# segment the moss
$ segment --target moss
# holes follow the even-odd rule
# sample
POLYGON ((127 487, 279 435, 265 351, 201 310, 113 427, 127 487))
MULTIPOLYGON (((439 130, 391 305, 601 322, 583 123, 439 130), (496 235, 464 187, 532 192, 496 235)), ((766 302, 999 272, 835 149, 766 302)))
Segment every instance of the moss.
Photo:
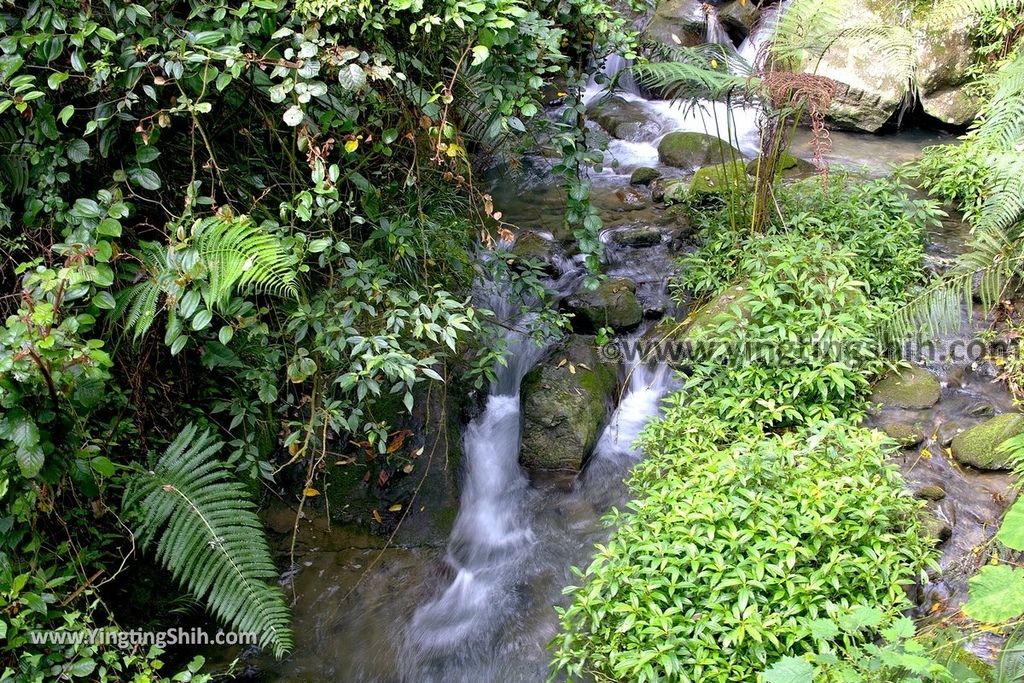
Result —
POLYGON ((747 188, 752 182, 746 172, 746 164, 741 160, 733 162, 700 168, 690 181, 690 194, 692 199, 699 199, 710 196, 719 196, 739 188, 747 188))
POLYGON ((630 185, 647 185, 661 177, 662 173, 653 168, 647 167, 639 167, 633 171, 630 177, 630 185))
POLYGON ((714 136, 696 132, 677 132, 666 134, 658 145, 659 160, 666 165, 682 168, 693 169, 720 161, 723 159, 742 158, 741 152, 726 142, 714 136))
POLYGON ((937 403, 940 397, 941 389, 939 382, 930 372, 921 368, 913 367, 911 368, 901 368, 897 371, 889 373, 875 384, 870 400, 875 403, 879 403, 886 407, 892 407, 908 409, 923 409, 928 408, 937 403))
POLYGON ((617 330, 633 328, 642 321, 643 311, 636 296, 634 282, 624 278, 609 278, 599 283, 595 290, 579 290, 568 302, 569 307, 578 315, 574 323, 582 331, 591 332, 607 326, 617 330))
MULTIPOLYGON (((815 167, 812 163, 794 156, 785 152, 781 155, 777 172, 787 175, 794 174, 811 173, 815 171, 815 167)), ((760 158, 755 158, 746 164, 746 170, 748 174, 752 176, 756 175, 759 161, 760 158)))
POLYGON ((954 458, 962 464, 985 470, 999 470, 1008 469, 1007 454, 997 452, 997 448, 1007 439, 1024 433, 1024 415, 1017 413, 1007 413, 992 418, 956 436, 952 443, 952 453, 954 458))
POLYGON ((881 430, 888 436, 895 441, 902 447, 907 448, 915 446, 921 443, 925 438, 924 430, 918 425, 914 425, 903 422, 896 422, 882 425, 881 430))

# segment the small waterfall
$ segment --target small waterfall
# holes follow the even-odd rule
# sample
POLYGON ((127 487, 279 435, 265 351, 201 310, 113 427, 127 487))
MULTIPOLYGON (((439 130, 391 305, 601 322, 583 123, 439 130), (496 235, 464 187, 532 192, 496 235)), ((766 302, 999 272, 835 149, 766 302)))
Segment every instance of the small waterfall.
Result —
MULTIPOLYGON (((521 432, 520 383, 527 372, 540 360, 554 340, 537 341, 524 331, 534 314, 519 315, 515 303, 499 283, 484 283, 479 289, 488 306, 504 324, 499 327, 508 347, 507 365, 496 367, 497 376, 482 413, 467 426, 464 437, 466 470, 457 517, 448 542, 446 561, 454 577, 437 596, 418 606, 407 627, 401 659, 402 680, 423 683, 508 683, 544 680, 549 655, 542 645, 554 635, 552 604, 559 600, 561 587, 569 581, 568 566, 585 564, 595 544, 608 535, 595 512, 586 517, 591 520, 583 529, 565 528, 566 520, 552 511, 558 509, 590 509, 602 511, 625 500, 624 476, 641 455, 631 446, 646 423, 658 412, 660 400, 674 385, 670 371, 664 364, 650 367, 631 358, 622 396, 582 475, 568 493, 542 492, 532 486, 518 463, 521 432), (531 609, 542 614, 541 618, 523 618, 531 609)), ((567 273, 551 285, 556 295, 568 293, 582 273, 567 273)))
POLYGON ((757 23, 738 48, 739 55, 752 65, 757 58, 759 53, 764 45, 773 38, 780 18, 793 0, 782 0, 778 3, 763 9, 757 23))
POLYGON ((704 5, 705 19, 705 43, 710 44, 717 44, 733 46, 732 40, 719 18, 717 9, 709 4, 704 5))

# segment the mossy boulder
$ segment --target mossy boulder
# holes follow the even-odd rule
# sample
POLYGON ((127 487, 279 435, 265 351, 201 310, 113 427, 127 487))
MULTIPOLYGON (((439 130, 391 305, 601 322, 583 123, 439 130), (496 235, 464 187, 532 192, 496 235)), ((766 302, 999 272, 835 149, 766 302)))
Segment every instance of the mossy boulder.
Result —
POLYGON ((939 484, 926 484, 917 489, 914 493, 914 496, 919 499, 935 502, 943 500, 947 495, 944 487, 939 484))
POLYGON ((668 205, 679 204, 686 202, 689 197, 689 181, 682 179, 672 179, 664 183, 661 188, 661 201, 668 205))
POLYGON ((661 124, 650 117, 649 113, 639 104, 627 100, 619 95, 600 99, 590 105, 587 110, 587 116, 613 137, 622 140, 637 142, 656 138, 661 132, 661 124))
POLYGON ((741 152, 728 143, 714 136, 696 132, 684 132, 679 131, 669 133, 663 137, 658 146, 659 161, 667 165, 680 168, 694 169, 718 162, 724 159, 742 158, 741 152))
POLYGON ((636 286, 632 281, 625 278, 607 278, 599 282, 595 290, 582 287, 567 300, 567 307, 575 314, 574 325, 580 332, 594 332, 603 327, 609 327, 616 330, 624 330, 632 328, 639 324, 643 317, 643 310, 636 296, 636 286))
POLYGON ((1017 413, 1006 413, 987 420, 956 436, 952 442, 952 455, 961 464, 984 470, 1003 470, 1008 469, 1007 455, 996 450, 1007 439, 1024 433, 1024 415, 1017 413))
POLYGON ((648 185, 662 176, 661 172, 651 167, 637 167, 632 173, 629 180, 630 185, 639 186, 643 186, 648 185))
POLYGON ((542 269, 550 274, 558 273, 557 255, 562 253, 561 246, 537 232, 529 230, 520 231, 510 251, 514 261, 513 265, 517 265, 524 269, 528 266, 535 267, 539 265, 542 269))
POLYGON ((904 422, 895 422, 882 425, 881 430, 888 436, 899 444, 902 448, 909 448, 917 445, 924 441, 926 436, 920 425, 915 425, 904 422))
POLYGON ((932 510, 922 510, 919 514, 920 527, 922 536, 937 546, 946 542, 952 535, 952 525, 932 510))
POLYGON ((530 470, 579 470, 583 460, 596 443, 616 389, 616 375, 614 370, 599 359, 595 337, 572 334, 557 347, 549 357, 526 375, 522 383, 523 429, 520 462, 530 470))
MULTIPOLYGON (((799 175, 813 173, 817 170, 813 163, 784 152, 780 158, 777 170, 779 174, 786 175, 799 175)), ((757 157, 746 164, 746 172, 751 176, 756 176, 760 157, 757 157)))
POLYGON ((941 387, 937 378, 931 373, 919 367, 900 368, 887 374, 874 385, 870 400, 883 406, 907 409, 926 409, 937 403, 940 397, 941 387))
POLYGON ((693 311, 683 321, 670 317, 665 317, 644 336, 648 342, 656 342, 664 345, 665 354, 676 367, 687 365, 691 357, 689 354, 699 354, 705 351, 701 346, 702 338, 719 324, 723 315, 734 315, 744 319, 750 313, 745 282, 731 286, 714 299, 693 311))
POLYGON ((751 178, 747 175, 745 162, 738 160, 737 161, 700 168, 691 179, 689 188, 691 197, 697 199, 727 194, 738 189, 746 189, 751 183, 751 178))
POLYGON ((610 236, 610 241, 619 246, 625 246, 637 248, 654 246, 658 244, 662 241, 662 232, 657 226, 649 225, 640 225, 614 230, 610 236))

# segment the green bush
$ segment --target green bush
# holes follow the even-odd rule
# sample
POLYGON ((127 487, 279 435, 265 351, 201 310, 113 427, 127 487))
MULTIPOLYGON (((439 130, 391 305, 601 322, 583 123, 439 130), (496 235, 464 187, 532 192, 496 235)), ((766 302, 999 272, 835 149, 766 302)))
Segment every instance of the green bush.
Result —
MULTIPOLYGON (((834 422, 780 434, 764 434, 755 429, 743 431, 727 446, 719 446, 729 427, 700 414, 681 393, 672 398, 667 415, 647 430, 642 444, 651 455, 636 468, 629 483, 637 496, 628 513, 611 515, 619 529, 606 547, 600 547, 571 606, 562 613, 563 634, 557 640, 556 666, 576 677, 588 672, 600 680, 746 682, 782 655, 797 655, 815 649, 815 620, 837 620, 861 606, 881 606, 884 624, 908 604, 902 588, 919 576, 927 550, 914 515, 918 505, 905 490, 899 473, 886 462, 887 449, 879 433, 834 422)), ((830 637, 838 652, 871 637, 872 629, 830 637)))

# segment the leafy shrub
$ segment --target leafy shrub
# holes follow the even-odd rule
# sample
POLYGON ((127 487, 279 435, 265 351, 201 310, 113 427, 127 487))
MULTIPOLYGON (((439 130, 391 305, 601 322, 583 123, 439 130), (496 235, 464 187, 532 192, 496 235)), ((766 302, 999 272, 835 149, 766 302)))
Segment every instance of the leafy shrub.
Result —
POLYGON ((739 255, 736 270, 744 291, 695 336, 699 352, 685 390, 688 400, 702 403, 706 410, 731 424, 752 422, 772 426, 788 426, 832 418, 854 412, 880 365, 873 329, 880 313, 869 303, 863 283, 854 277, 856 255, 825 241, 791 234, 750 239, 749 250, 739 255))
MULTIPOLYGON (((584 574, 585 585, 573 589, 574 601, 562 614, 563 633, 557 640, 556 666, 576 676, 589 672, 602 679, 640 681, 749 682, 770 663, 783 656, 815 650, 817 620, 838 620, 862 606, 877 606, 882 615, 875 627, 893 618, 908 604, 902 588, 919 576, 929 543, 921 537, 915 513, 919 506, 905 490, 900 475, 886 460, 888 449, 879 433, 838 423, 823 423, 782 434, 765 434, 756 429, 744 430, 722 447, 728 426, 690 407, 685 394, 672 397, 666 416, 648 429, 641 441, 650 456, 635 469, 629 483, 637 499, 629 504, 629 512, 611 514, 618 529, 584 574)), ((840 652, 873 636, 874 627, 863 631, 836 633, 825 639, 840 652)))
MULTIPOLYGON (((829 242, 853 253, 853 277, 866 284, 866 294, 877 299, 900 296, 921 279, 921 262, 924 252, 924 229, 941 214, 933 201, 909 199, 908 188, 888 179, 854 184, 851 179, 837 177, 825 187, 815 178, 780 187, 778 202, 783 218, 775 214, 765 230, 767 235, 788 234, 829 242)), ((679 287, 700 297, 714 294, 744 276, 739 263, 744 252, 758 251, 760 236, 749 234, 742 222, 736 230, 727 212, 721 211, 694 216, 705 241, 698 250, 682 260, 679 287)))

